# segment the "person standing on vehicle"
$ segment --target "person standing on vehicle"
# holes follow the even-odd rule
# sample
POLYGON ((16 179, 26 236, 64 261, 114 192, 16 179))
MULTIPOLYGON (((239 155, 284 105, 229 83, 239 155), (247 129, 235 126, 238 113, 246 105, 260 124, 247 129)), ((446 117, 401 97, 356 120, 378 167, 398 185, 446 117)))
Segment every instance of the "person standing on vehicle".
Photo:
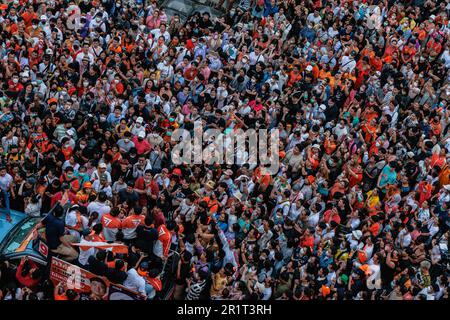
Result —
POLYGON ((50 250, 54 253, 61 255, 63 260, 70 262, 75 261, 78 257, 78 252, 72 247, 71 243, 78 241, 74 235, 65 235, 65 223, 61 218, 64 212, 63 208, 59 204, 53 211, 48 213, 46 217, 38 224, 37 229, 45 227, 45 236, 47 244, 50 250))
POLYGON ((4 203, 5 209, 6 207, 6 217, 7 221, 11 222, 12 220, 10 216, 10 197, 15 198, 15 196, 13 188, 13 177, 9 174, 7 172, 6 167, 2 166, 1 168, 0 166, 0 185, 1 193, 4 203))

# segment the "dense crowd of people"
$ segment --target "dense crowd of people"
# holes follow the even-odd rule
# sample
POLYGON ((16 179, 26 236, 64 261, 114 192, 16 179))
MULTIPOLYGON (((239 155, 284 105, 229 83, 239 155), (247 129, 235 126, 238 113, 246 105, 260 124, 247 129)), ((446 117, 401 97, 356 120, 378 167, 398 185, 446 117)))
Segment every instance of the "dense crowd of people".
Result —
MULTIPOLYGON (((167 15, 160 1, 100 0, 96 1, 38 0, 12 0, 0 5, 1 160, 0 183, 4 219, 11 222, 10 209, 43 219, 37 227, 52 254, 151 299, 158 298, 167 284, 162 272, 168 261, 175 261, 172 299, 262 300, 448 300, 449 269, 448 252, 450 190, 450 96, 449 1, 417 0, 241 0, 217 2, 224 15, 212 18, 209 13, 196 12, 187 17, 167 15), (171 133, 180 128, 193 131, 195 121, 201 121, 204 130, 214 128, 226 133, 241 129, 279 130, 281 167, 275 175, 264 174, 263 165, 173 164, 171 133), (73 244, 95 242, 119 243, 128 246, 128 254, 73 244)), ((0 257, 0 299, 81 300, 78 291, 52 283, 44 269, 28 258, 18 264, 0 257)))

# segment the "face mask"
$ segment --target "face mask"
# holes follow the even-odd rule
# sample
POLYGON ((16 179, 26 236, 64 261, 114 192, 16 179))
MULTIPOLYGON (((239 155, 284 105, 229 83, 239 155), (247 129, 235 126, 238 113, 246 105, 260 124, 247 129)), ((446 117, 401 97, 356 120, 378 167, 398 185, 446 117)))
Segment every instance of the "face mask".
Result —
POLYGON ((83 82, 83 86, 86 87, 88 87, 89 83, 90 82, 83 82))
POLYGON ((99 18, 98 16, 96 19, 96 22, 100 22, 101 20, 100 16, 99 18))
POLYGON ((36 80, 36 82, 38 85, 42 84, 43 81, 41 80, 36 80))
POLYGON ((100 116, 100 121, 104 122, 105 120, 106 122, 106 117, 104 116, 100 116))
POLYGON ((34 30, 38 28, 38 26, 37 25, 33 25, 32 27, 34 30))
POLYGON ((174 122, 176 120, 173 118, 169 118, 170 123, 171 122, 174 122))
POLYGON ((129 143, 131 141, 127 138, 125 138, 124 141, 125 143, 129 143))
POLYGON ((82 150, 87 146, 83 144, 82 143, 82 146, 80 143, 80 149, 82 150))
POLYGON ((19 80, 16 78, 11 79, 13 80, 13 83, 17 84, 19 80))
POLYGON ((73 174, 67 174, 67 178, 72 179, 73 178, 73 174))

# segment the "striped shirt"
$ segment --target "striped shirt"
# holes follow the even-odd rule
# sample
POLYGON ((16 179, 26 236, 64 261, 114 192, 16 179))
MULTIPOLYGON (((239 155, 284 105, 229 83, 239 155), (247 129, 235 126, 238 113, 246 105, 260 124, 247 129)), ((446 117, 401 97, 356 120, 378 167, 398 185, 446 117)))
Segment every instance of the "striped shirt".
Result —
POLYGON ((197 282, 195 283, 190 286, 186 297, 186 300, 199 300, 201 294, 206 285, 206 280, 201 280, 203 281, 197 282))

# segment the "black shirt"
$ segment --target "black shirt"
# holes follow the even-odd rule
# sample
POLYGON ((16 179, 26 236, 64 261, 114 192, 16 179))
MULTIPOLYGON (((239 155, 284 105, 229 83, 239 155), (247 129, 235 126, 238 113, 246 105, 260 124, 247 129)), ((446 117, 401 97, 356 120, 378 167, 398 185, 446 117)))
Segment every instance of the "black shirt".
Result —
POLYGON ((50 249, 55 249, 61 244, 60 237, 64 235, 65 231, 65 226, 64 221, 61 220, 55 217, 54 217, 52 213, 49 213, 42 221, 42 222, 46 228, 45 232, 46 236, 47 244, 50 249))
POLYGON ((136 247, 137 247, 141 250, 146 253, 150 253, 153 252, 153 242, 151 239, 151 234, 154 233, 154 228, 153 228, 146 226, 141 226, 141 225, 137 227, 136 231, 137 237, 135 243, 136 247))
POLYGON ((112 282, 118 284, 123 284, 123 283, 127 278, 127 273, 123 271, 115 269, 116 268, 108 268, 106 272, 106 277, 112 282))
POLYGON ((130 193, 125 190, 128 188, 123 188, 118 192, 120 202, 122 203, 126 201, 128 201, 131 203, 137 202, 139 199, 138 193, 134 191, 130 193))
POLYGON ((108 269, 108 268, 105 262, 101 261, 100 261, 93 256, 90 256, 88 259, 88 270, 93 273, 99 276, 104 276, 106 273, 108 269))

